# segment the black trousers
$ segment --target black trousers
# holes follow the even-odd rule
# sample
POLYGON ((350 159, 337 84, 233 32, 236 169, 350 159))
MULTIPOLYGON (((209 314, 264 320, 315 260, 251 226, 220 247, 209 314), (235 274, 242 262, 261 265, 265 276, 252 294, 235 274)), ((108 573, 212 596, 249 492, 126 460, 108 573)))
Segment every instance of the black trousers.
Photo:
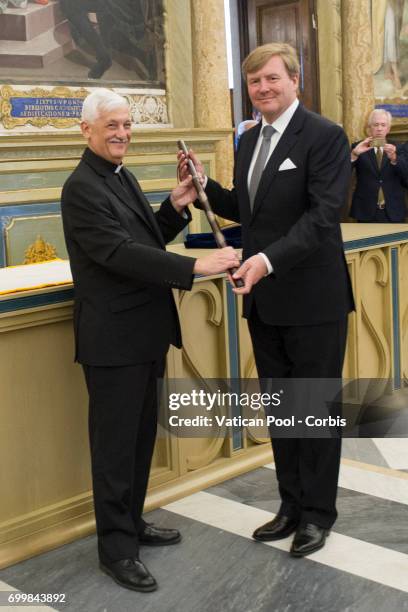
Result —
MULTIPOLYGON (((337 518, 336 501, 341 449, 341 437, 337 438, 304 438, 300 439, 276 438, 271 440, 274 454, 281 501, 280 513, 299 519, 302 524, 310 522, 325 528, 330 528, 337 518)), ((302 326, 272 326, 262 323, 254 306, 248 323, 253 345, 259 378, 341 378, 347 334, 347 319, 318 325, 302 326)))
POLYGON ((141 517, 146 493, 157 427, 158 401, 158 379, 163 377, 165 362, 164 358, 154 362, 122 367, 99 367, 83 365, 89 396, 89 432, 95 512, 98 541, 98 549, 101 560, 110 561, 133 557, 138 554, 138 534, 143 528, 145 524, 141 517))
POLYGON ((110 28, 111 26, 108 13, 101 6, 100 0, 60 0, 63 12, 68 19, 78 32, 94 50, 98 61, 104 61, 110 58, 110 52, 107 47, 110 35, 110 28), (101 37, 91 23, 88 16, 88 12, 95 12, 97 16, 98 24, 101 35, 101 37))
POLYGON ((391 221, 387 213, 386 209, 387 208, 381 209, 376 208, 374 219, 367 221, 358 220, 359 223, 391 223, 391 221))

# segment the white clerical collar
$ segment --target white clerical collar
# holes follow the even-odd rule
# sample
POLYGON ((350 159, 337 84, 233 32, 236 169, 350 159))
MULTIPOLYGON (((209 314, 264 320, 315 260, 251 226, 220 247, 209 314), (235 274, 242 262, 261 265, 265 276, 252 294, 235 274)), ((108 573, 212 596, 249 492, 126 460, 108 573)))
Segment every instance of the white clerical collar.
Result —
POLYGON ((281 134, 284 132, 293 116, 299 105, 299 101, 297 97, 288 108, 271 124, 266 121, 265 117, 262 117, 262 127, 265 125, 272 125, 277 132, 281 134))
POLYGON ((114 172, 117 174, 121 171, 123 167, 123 163, 119 164, 121 165, 118 165, 114 172))

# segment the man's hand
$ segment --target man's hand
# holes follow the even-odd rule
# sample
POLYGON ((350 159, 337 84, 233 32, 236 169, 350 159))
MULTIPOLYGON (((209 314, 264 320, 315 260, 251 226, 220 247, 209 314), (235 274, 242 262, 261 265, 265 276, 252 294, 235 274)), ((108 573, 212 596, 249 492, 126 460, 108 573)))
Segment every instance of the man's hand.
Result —
MULTIPOLYGON (((177 212, 182 213, 185 207, 197 199, 197 192, 193 183, 187 159, 183 152, 179 151, 177 156, 178 160, 178 166, 177 171, 180 182, 177 187, 173 189, 170 195, 170 201, 177 212)), ((203 166, 191 149, 189 151, 191 158, 194 162, 201 184, 204 184, 205 180, 203 173, 203 166)))
POLYGON ((173 206, 177 212, 182 213, 185 207, 194 201, 197 197, 197 193, 195 188, 193 184, 191 175, 188 175, 185 179, 178 184, 172 191, 170 195, 170 200, 173 206))
POLYGON ((225 247, 225 248, 213 251, 208 255, 197 259, 194 266, 193 271, 196 274, 207 275, 218 274, 226 271, 232 268, 237 268, 240 264, 240 262, 237 254, 233 247, 225 247))
POLYGON ((390 162, 395 164, 397 160, 396 146, 388 143, 384 145, 383 149, 390 161, 390 162))
POLYGON ((372 137, 368 137, 362 141, 353 149, 352 150, 351 155, 352 161, 355 161, 361 154, 366 152, 370 150, 370 148, 372 148, 371 144, 372 140, 372 137))
MULTIPOLYGON (((188 164, 187 158, 180 149, 177 155, 178 163, 178 174, 180 181, 184 181, 191 173, 188 164)), ((192 149, 189 149, 189 156, 195 167, 198 175, 199 175, 202 185, 204 181, 205 173, 204 168, 201 162, 195 154, 192 149)))
POLYGON ((245 284, 243 288, 234 288, 233 291, 237 294, 248 294, 254 285, 266 275, 268 271, 264 258, 259 254, 251 257, 244 262, 239 269, 232 275, 235 280, 242 278, 245 284))

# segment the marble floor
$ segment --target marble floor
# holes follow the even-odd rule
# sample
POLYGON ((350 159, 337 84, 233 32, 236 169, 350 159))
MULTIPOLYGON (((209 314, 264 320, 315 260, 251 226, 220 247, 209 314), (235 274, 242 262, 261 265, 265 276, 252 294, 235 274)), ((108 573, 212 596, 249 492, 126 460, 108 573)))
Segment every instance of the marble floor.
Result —
POLYGON ((339 517, 324 549, 305 559, 293 559, 288 554, 291 539, 266 544, 254 542, 250 536, 254 528, 271 518, 280 505, 273 463, 170 504, 147 515, 147 519, 163 526, 176 526, 184 533, 180 545, 160 549, 142 548, 141 557, 160 583, 158 591, 147 594, 135 593, 121 588, 98 570, 95 536, 86 538, 0 571, 0 609, 19 610, 4 604, 6 593, 13 590, 29 593, 66 593, 66 604, 27 608, 30 610, 59 610, 73 612, 280 612, 408 612, 408 457, 406 440, 344 439, 338 501, 339 517))

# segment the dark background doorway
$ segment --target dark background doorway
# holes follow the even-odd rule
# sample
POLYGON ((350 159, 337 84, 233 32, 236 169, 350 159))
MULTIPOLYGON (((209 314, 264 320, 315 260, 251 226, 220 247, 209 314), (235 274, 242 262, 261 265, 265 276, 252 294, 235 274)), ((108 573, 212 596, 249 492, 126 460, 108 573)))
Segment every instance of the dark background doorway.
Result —
MULTIPOLYGON (((300 59, 301 70, 299 88, 299 98, 304 105, 312 111, 320 112, 318 72, 317 31, 315 0, 238 0, 238 14, 241 62, 251 50, 257 46, 271 42, 287 42, 296 48, 300 59)), ((246 91, 246 84, 242 82, 242 94, 243 118, 251 118, 252 107, 246 91)))

